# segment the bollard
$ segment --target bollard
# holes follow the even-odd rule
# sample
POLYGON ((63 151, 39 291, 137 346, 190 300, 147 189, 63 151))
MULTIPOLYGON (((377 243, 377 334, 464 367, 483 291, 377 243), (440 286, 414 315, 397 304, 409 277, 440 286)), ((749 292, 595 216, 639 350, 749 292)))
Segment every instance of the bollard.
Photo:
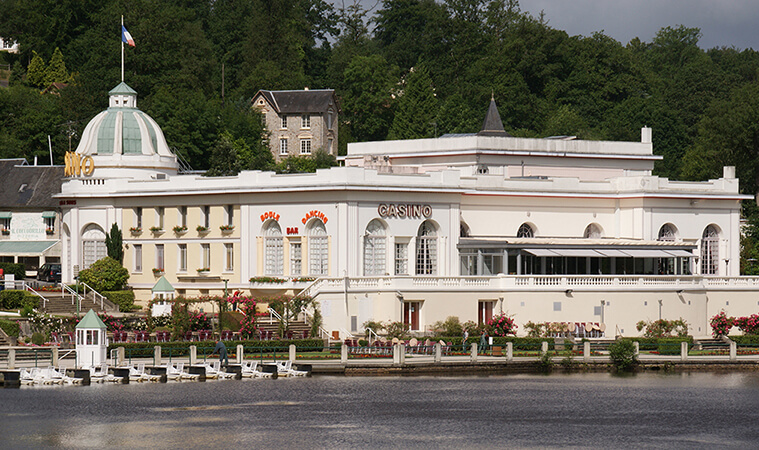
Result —
POLYGON ((162 347, 158 345, 157 344, 154 348, 154 365, 156 366, 160 366, 161 364, 162 357, 161 350, 162 352, 162 347))
POLYGON ((442 360, 442 347, 440 343, 438 342, 439 343, 435 343, 434 348, 435 353, 434 354, 434 362, 439 364, 442 360))
POLYGON ((635 341, 634 343, 634 347, 635 353, 634 351, 635 356, 639 356, 640 354, 640 345, 638 341, 635 341))
POLYGON ((190 353, 190 366, 195 366, 197 363, 197 348, 194 344, 189 347, 190 353))
POLYGON ((344 342, 341 346, 341 363, 345 364, 346 362, 347 364, 348 356, 348 346, 344 342))
POLYGON ((729 352, 729 358, 732 362, 733 361, 737 360, 737 344, 735 341, 731 340, 729 342, 730 347, 729 352))
POLYGON ((507 361, 512 361, 513 359, 513 342, 507 342, 507 361))
POLYGON ((289 361, 294 362, 296 359, 296 347, 294 344, 290 344, 289 347, 289 361))
POLYGON ((583 361, 585 362, 589 362, 590 360, 590 343, 589 341, 585 341, 584 343, 583 341, 583 361))
POLYGON ((51 365, 54 367, 59 367, 59 350, 57 346, 52 347, 51 365))
POLYGON ((399 346, 400 351, 399 352, 399 358, 400 364, 401 366, 405 365, 406 349, 406 344, 404 343, 400 343, 399 346))
POLYGON ((686 342, 681 342, 681 361, 685 361, 687 360, 688 352, 688 343, 686 342))
POLYGON ((547 341, 543 341, 541 344, 541 354, 546 354, 548 351, 548 343, 547 341))
POLYGON ((478 358, 478 344, 476 343, 472 343, 471 346, 471 354, 470 358, 471 362, 477 362, 478 358))
POLYGON ((8 369, 15 369, 15 362, 16 350, 12 348, 8 350, 8 369))
POLYGON ((401 362, 400 357, 400 344, 394 344, 392 348, 393 354, 393 365, 400 365, 401 362))
MULTIPOLYGON (((125 365, 125 347, 119 347, 117 350, 117 357, 116 366, 120 366, 125 365)), ((128 376, 127 374, 127 378, 128 380, 128 376)))
POLYGON ((236 363, 241 365, 244 357, 243 352, 244 354, 244 348, 242 344, 238 344, 236 348, 236 363))

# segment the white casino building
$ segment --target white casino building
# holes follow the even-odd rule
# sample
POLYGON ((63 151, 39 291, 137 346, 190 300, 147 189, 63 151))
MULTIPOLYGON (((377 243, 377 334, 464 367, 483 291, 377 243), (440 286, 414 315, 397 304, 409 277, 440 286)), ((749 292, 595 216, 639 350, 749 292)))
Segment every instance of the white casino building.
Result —
POLYGON ((726 166, 723 178, 701 182, 678 182, 650 175, 655 161, 650 128, 642 128, 640 142, 583 141, 567 137, 540 139, 515 138, 505 133, 493 101, 481 133, 428 139, 349 144, 344 166, 309 174, 282 175, 251 170, 232 177, 209 177, 181 174, 158 125, 137 107, 136 93, 123 83, 110 92, 110 107, 90 121, 71 164, 82 169, 63 183, 61 195, 64 281, 71 281, 78 271, 105 255, 104 236, 114 222, 124 231, 125 265, 131 272, 130 283, 144 305, 162 275, 180 296, 222 295, 225 287, 261 296, 304 290, 319 301, 326 330, 360 334, 366 320, 403 321, 420 333, 449 316, 478 321, 502 312, 513 315, 522 333, 526 322, 588 322, 605 324, 606 335, 638 335, 635 324, 640 320, 685 318, 696 336, 709 335, 708 319, 722 309, 730 315, 752 314, 759 310, 759 279, 739 276, 739 231, 741 199, 734 169, 726 166))

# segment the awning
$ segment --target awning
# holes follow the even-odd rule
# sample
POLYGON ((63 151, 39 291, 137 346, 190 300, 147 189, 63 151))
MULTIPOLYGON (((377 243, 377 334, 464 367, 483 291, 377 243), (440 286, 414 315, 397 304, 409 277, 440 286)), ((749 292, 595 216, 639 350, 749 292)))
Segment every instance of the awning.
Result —
POLYGON ((45 211, 42 213, 42 217, 45 218, 55 218, 56 216, 56 215, 55 211, 45 211))
POLYGON ((0 255, 17 255, 21 254, 40 255, 58 243, 58 241, 4 241, 0 241, 0 255))
POLYGON ((604 256, 594 250, 586 249, 571 249, 561 248, 559 249, 551 249, 551 251, 556 253, 560 256, 571 257, 600 257, 604 256))
POLYGON ((694 257, 697 256, 688 251, 684 250, 680 250, 674 249, 676 250, 666 250, 665 252, 675 257, 694 257))
POLYGON ((0 219, 9 219, 12 217, 12 213, 9 211, 0 211, 0 219))
POLYGON ((606 257, 629 257, 631 256, 619 250, 609 249, 600 249, 596 251, 606 257))
POLYGON ((546 249, 524 249, 524 251, 535 256, 542 257, 554 257, 559 256, 558 254, 550 250, 546 249))
POLYGON ((623 252, 634 258, 668 258, 673 257, 665 251, 656 249, 624 249, 623 252))

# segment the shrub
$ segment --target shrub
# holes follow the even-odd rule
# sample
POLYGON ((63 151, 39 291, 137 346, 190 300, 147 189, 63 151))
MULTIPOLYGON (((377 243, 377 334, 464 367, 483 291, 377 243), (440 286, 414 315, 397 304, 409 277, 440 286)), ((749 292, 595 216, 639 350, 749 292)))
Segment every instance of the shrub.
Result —
POLYGON ((44 334, 40 332, 34 332, 32 335, 31 340, 32 344, 37 345, 39 346, 44 344, 46 340, 44 334))
POLYGON ((378 333, 385 329, 385 325, 380 321, 376 321, 370 320, 365 322, 362 326, 363 330, 370 329, 375 333, 380 334, 378 333))
POLYGON ((460 322, 459 318, 455 316, 448 316, 445 321, 439 321, 432 325, 435 332, 435 337, 454 336, 458 336, 463 335, 464 328, 460 322))
POLYGON ((513 318, 509 317, 502 313, 501 315, 495 316, 488 322, 488 326, 491 330, 491 334, 494 336, 502 336, 515 335, 516 333, 517 326, 514 322, 513 318))
POLYGON ((0 308, 8 310, 13 309, 18 309, 23 307, 24 299, 26 296, 25 291, 21 290, 4 290, 0 292, 0 308))
POLYGON ((14 274, 16 280, 22 280, 26 278, 26 271, 25 264, 0 262, 0 269, 3 269, 4 274, 14 274))
POLYGON ((546 323, 533 323, 532 321, 528 321, 525 325, 525 330, 527 331, 528 337, 535 338, 542 337, 546 335, 545 328, 546 323))
POLYGON ((755 335, 759 334, 759 314, 754 314, 750 316, 738 317, 733 319, 733 324, 738 327, 744 334, 751 335, 755 335))
POLYGON ((617 371, 628 371, 633 370, 638 363, 638 359, 635 353, 635 346, 631 340, 618 340, 609 346, 609 352, 610 358, 614 367, 617 371))
POLYGON ((390 338, 407 339, 409 335, 408 331, 409 329, 408 325, 407 325, 402 322, 390 322, 385 328, 387 332, 387 336, 390 338))
POLYGON ((130 290, 122 290, 120 291, 105 291, 101 293, 110 301, 115 304, 119 306, 119 311, 123 312, 127 312, 140 308, 134 304, 134 298, 135 300, 134 292, 130 290))
MULTIPOLYGON (((679 355, 681 352, 681 346, 682 340, 672 339, 660 339, 659 341, 657 350, 660 355, 679 355)), ((692 344, 688 343, 689 347, 692 344)))
POLYGON ((98 292, 122 290, 129 278, 129 271, 125 268, 116 260, 110 257, 106 257, 95 262, 90 267, 79 272, 79 279, 90 286, 98 292))
POLYGON ((543 373, 548 373, 552 372, 554 365, 550 352, 542 353, 537 363, 538 367, 538 370, 543 373))
POLYGON ((670 337, 674 335, 683 337, 688 335, 688 327, 687 322, 681 318, 676 320, 671 320, 661 319, 654 321, 639 321, 637 324, 637 330, 641 331, 645 329, 644 333, 644 337, 662 338, 666 337, 670 337))
POLYGON ((0 328, 9 336, 14 337, 18 337, 20 334, 20 327, 18 322, 9 320, 0 319, 0 328))

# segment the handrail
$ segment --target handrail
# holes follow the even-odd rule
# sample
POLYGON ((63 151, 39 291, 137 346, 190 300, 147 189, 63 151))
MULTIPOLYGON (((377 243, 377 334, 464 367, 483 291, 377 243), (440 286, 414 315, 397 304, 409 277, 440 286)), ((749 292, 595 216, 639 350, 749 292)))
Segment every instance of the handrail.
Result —
MULTIPOLYGON (((324 338, 330 339, 331 336, 330 336, 329 332, 320 325, 319 327, 318 325, 318 330, 321 337, 324 338)), ((306 319, 313 319, 312 315, 308 313, 307 308, 303 307, 302 306, 301 311, 306 319)))
POLYGON ((366 331, 369 338, 370 343, 379 340, 379 336, 375 331, 370 328, 367 327, 365 330, 366 331), (372 337, 373 335, 373 339, 372 337))
POLYGON ((72 301, 72 305, 74 305, 75 299, 78 300, 78 309, 77 307, 78 312, 81 312, 81 308, 82 302, 83 297, 77 292, 69 286, 63 283, 60 283, 63 296, 65 297, 64 291, 71 294, 72 301))
POLYGON ((97 299, 101 300, 100 301, 100 306, 101 310, 104 310, 104 300, 108 299, 93 288, 84 282, 80 281, 79 280, 79 284, 84 286, 84 299, 87 295, 87 288, 92 292, 94 298, 93 303, 97 304, 97 299))
POLYGON ((35 290, 24 281, 22 285, 24 288, 24 290, 28 291, 39 297, 43 300, 43 309, 46 309, 47 299, 47 298, 43 296, 35 290))
POLYGON ((276 318, 278 319, 276 320, 282 321, 283 320, 282 316, 273 309, 274 308, 268 307, 269 317, 270 324, 271 323, 273 323, 272 316, 276 318))

